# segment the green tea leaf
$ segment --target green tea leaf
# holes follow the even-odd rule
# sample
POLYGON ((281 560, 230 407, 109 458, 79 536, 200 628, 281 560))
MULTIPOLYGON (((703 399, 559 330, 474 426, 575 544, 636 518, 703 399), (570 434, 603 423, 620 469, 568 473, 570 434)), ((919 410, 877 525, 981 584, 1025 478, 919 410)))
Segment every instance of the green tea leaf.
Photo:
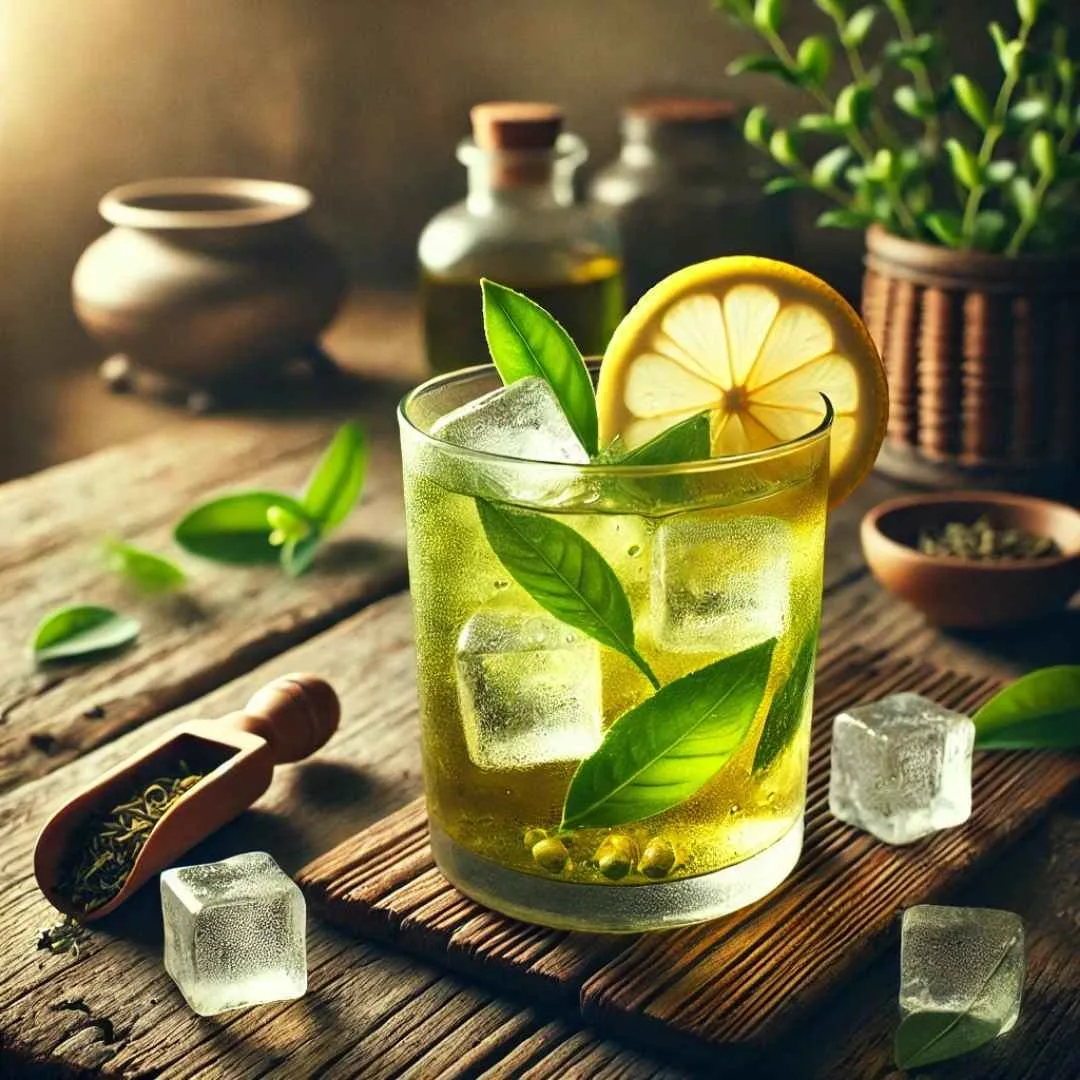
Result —
POLYGON ((186 575, 175 563, 161 556, 121 541, 111 539, 104 542, 105 557, 109 568, 120 574, 142 591, 150 593, 166 591, 182 587, 186 582, 186 575))
POLYGON ((174 538, 179 545, 193 554, 216 561, 242 565, 277 561, 280 553, 270 542, 272 529, 266 513, 274 507, 282 507, 295 517, 303 519, 308 516, 303 506, 293 497, 280 492, 256 491, 229 495, 211 500, 191 510, 174 528, 174 538))
POLYGON ((363 488, 368 455, 368 448, 365 433, 357 423, 349 421, 339 429, 314 468, 306 483, 301 502, 309 517, 318 522, 324 534, 342 523, 352 510, 363 488))
POLYGON ((776 639, 771 639, 744 651, 718 661, 665 686, 654 695, 618 718, 607 732, 599 748, 580 763, 570 783, 564 806, 562 827, 611 827, 641 820, 670 809, 691 797, 729 761, 744 739, 762 702, 776 639))
POLYGON ((525 377, 538 377, 547 381, 560 403, 571 427, 590 457, 598 453, 598 426, 595 397, 592 381, 579 350, 565 330, 550 314, 526 296, 487 279, 481 279, 483 314, 486 339, 494 363, 504 383, 508 384, 525 377))
POLYGON ((141 628, 137 620, 106 607, 94 605, 77 605, 59 609, 46 615, 36 629, 31 643, 35 659, 40 662, 75 659, 118 648, 135 640, 141 628))
POLYGON ((1000 1025, 975 1017, 968 1013, 932 1012, 913 1012, 904 1017, 896 1032, 894 1044, 894 1059, 900 1069, 910 1069, 953 1058, 970 1052, 997 1037, 1000 1032, 1000 1025))
POLYGON ((652 439, 624 455, 618 463, 625 465, 663 465, 705 460, 711 456, 710 416, 708 412, 702 412, 668 428, 652 439))
POLYGON ((1080 747, 1080 665, 1063 665, 1041 669, 1024 676, 999 692, 977 711, 974 717, 976 732, 976 746, 982 749, 1016 749, 1037 748, 1068 749, 1080 747))
POLYGON ((509 508, 493 502, 477 499, 476 504, 482 526, 493 550, 511 576, 542 607, 561 621, 582 631, 604 645, 622 653, 635 663, 655 687, 660 686, 649 666, 636 650, 632 615, 628 599, 613 570, 596 549, 570 527, 543 515, 509 508))
POLYGON ((803 717, 807 698, 812 688, 814 667, 818 635, 815 628, 803 641, 793 661, 791 669, 784 683, 773 697, 755 754, 753 771, 758 772, 767 769, 791 741, 803 717))

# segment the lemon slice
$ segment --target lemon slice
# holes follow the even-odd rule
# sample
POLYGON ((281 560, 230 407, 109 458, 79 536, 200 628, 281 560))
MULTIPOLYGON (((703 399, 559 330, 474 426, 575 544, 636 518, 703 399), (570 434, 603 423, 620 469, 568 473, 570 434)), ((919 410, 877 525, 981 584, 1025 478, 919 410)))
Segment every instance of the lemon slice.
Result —
POLYGON ((711 441, 714 456, 738 454, 765 449, 808 433, 824 419, 823 393, 835 409, 831 448, 830 503, 835 506, 849 494, 870 469, 883 440, 889 407, 883 364, 865 327, 851 306, 824 281, 788 263, 748 256, 731 256, 692 265, 669 276, 644 295, 618 326, 602 361, 597 392, 601 443, 605 444, 619 434, 628 450, 639 446, 672 425, 707 409, 711 414, 711 441))

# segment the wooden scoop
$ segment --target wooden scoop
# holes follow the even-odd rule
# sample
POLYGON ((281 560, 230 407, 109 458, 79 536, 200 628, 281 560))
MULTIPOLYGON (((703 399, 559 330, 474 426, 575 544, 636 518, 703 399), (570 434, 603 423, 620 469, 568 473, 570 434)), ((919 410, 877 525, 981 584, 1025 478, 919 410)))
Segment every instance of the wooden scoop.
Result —
POLYGON ((200 841, 249 807, 269 786, 275 765, 303 759, 324 745, 339 725, 340 705, 334 690, 323 680, 311 674, 288 674, 266 685, 253 696, 243 710, 216 720, 194 720, 180 725, 134 757, 116 767, 55 812, 39 834, 33 865, 40 889, 56 908, 84 923, 109 914, 148 880, 200 841), (154 825, 121 889, 108 902, 89 911, 80 910, 58 891, 59 876, 80 829, 95 815, 108 812, 138 789, 140 784, 175 771, 180 760, 203 778, 175 800, 154 825))

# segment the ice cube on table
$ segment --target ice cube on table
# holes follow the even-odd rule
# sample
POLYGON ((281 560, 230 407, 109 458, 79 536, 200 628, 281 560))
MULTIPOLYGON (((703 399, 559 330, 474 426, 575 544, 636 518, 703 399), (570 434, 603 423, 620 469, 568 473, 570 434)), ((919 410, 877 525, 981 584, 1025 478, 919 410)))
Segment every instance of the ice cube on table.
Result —
POLYGON ((160 884, 164 929, 164 965, 193 1011, 205 1016, 267 1002, 293 999, 304 995, 307 985, 306 936, 306 905, 299 888, 268 854, 254 851, 217 862, 170 869, 161 873, 160 884))
POLYGON ((589 458, 570 425, 552 389, 544 379, 527 377, 495 390, 442 417, 432 425, 431 434, 461 447, 537 462, 587 464, 589 458))
POLYGON ((654 539, 651 607, 655 640, 662 648, 679 652, 715 652, 730 655, 781 633, 785 627, 790 600, 793 539, 790 526, 776 517, 745 516, 705 519, 697 515, 685 520, 674 519, 659 526, 654 539))
POLYGON ((902 920, 900 1006, 903 1013, 924 1012, 970 1013, 975 1018, 996 1026, 1001 1034, 1014 1026, 1019 1013, 1025 971, 1023 922, 1018 915, 1004 910, 927 905, 908 907, 902 920))
POLYGON ((834 817, 863 829, 889 844, 907 844, 935 831, 963 824, 971 814, 971 775, 975 724, 967 717, 913 693, 897 693, 879 701, 850 709, 835 717, 832 737, 829 806, 834 817))
POLYGON ((458 692, 467 749, 472 762, 484 769, 518 769, 540 764, 577 760, 593 752, 602 740, 601 669, 599 646, 595 642, 544 613, 494 606, 478 609, 463 627, 457 643, 456 664, 458 692))

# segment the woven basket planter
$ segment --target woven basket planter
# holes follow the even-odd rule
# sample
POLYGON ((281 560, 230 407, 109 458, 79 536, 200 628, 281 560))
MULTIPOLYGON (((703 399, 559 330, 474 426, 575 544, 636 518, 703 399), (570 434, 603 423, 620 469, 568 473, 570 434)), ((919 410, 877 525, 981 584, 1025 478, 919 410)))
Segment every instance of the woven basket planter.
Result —
POLYGON ((1080 258, 1005 257, 974 252, 956 251, 899 238, 875 226, 868 231, 862 308, 865 321, 886 362, 891 400, 888 434, 877 468, 893 477, 937 487, 1001 487, 1013 490, 1074 494, 1080 481, 1080 258))

